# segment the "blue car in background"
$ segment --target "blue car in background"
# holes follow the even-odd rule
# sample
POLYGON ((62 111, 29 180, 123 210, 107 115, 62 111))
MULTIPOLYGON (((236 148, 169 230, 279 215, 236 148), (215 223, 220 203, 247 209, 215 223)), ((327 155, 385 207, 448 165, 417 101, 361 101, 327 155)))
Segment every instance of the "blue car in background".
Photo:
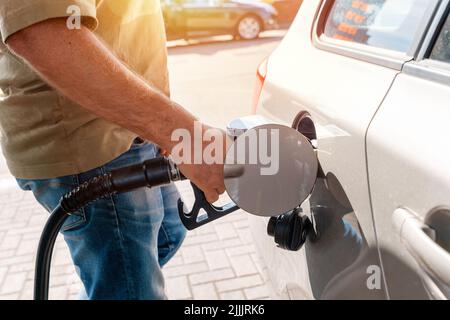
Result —
POLYGON ((239 39, 249 40, 257 38, 262 31, 277 28, 277 11, 272 5, 258 1, 242 0, 163 0, 162 5, 166 25, 168 40, 179 39, 186 39, 198 37, 229 34, 239 39))

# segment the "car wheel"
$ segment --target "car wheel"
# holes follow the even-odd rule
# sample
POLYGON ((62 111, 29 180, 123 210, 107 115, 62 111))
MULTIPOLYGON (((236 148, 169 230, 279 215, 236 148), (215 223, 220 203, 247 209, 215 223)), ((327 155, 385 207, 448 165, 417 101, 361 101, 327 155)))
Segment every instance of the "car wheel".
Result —
POLYGON ((237 36, 241 39, 247 40, 251 40, 256 38, 258 37, 260 33, 262 28, 260 20, 257 17, 253 16, 244 16, 239 22, 237 28, 237 36))

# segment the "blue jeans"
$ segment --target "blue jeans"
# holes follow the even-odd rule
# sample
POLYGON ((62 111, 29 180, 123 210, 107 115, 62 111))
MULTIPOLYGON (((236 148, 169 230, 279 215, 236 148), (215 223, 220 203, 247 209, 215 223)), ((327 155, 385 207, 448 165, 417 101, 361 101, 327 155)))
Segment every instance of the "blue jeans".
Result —
MULTIPOLYGON (((174 184, 158 188, 144 188, 128 193, 115 195, 98 201, 83 209, 79 216, 70 216, 63 226, 62 233, 67 243, 73 260, 84 286, 88 299, 122 300, 127 299, 165 299, 164 282, 161 267, 171 259, 181 245, 186 233, 178 215, 177 204, 179 194, 174 184)), ((50 213, 58 204, 61 196, 93 177, 118 168, 140 163, 159 155, 157 148, 152 144, 135 142, 129 151, 105 165, 85 173, 46 180, 31 180, 17 179, 22 190, 31 190, 38 202, 50 213)))

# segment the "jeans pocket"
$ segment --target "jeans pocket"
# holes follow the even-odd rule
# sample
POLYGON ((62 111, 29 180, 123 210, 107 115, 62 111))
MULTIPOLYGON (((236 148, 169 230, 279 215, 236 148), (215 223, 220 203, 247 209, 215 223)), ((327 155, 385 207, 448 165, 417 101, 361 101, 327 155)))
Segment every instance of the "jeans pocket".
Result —
POLYGON ((77 212, 76 213, 69 216, 64 223, 62 228, 61 231, 64 232, 74 231, 84 226, 87 220, 86 217, 85 211, 86 210, 82 209, 77 212))
POLYGON ((139 137, 138 137, 134 139, 130 149, 134 149, 142 147, 147 144, 149 143, 143 139, 139 137))
MULTIPOLYGON (((74 231, 82 227, 86 224, 87 220, 86 211, 84 207, 76 212, 72 213, 66 220, 63 225, 61 229, 62 232, 65 232, 74 231)), ((81 184, 78 176, 73 174, 72 179, 73 183, 69 191, 70 191, 81 184)))
MULTIPOLYGON (((19 186, 26 191, 32 191, 36 200, 45 208, 47 212, 51 213, 59 204, 61 197, 75 188, 80 184, 76 175, 68 176, 50 179, 37 180, 17 179, 19 186)), ((71 231, 79 228, 87 222, 85 209, 82 209, 67 218, 63 225, 61 231, 71 231)))

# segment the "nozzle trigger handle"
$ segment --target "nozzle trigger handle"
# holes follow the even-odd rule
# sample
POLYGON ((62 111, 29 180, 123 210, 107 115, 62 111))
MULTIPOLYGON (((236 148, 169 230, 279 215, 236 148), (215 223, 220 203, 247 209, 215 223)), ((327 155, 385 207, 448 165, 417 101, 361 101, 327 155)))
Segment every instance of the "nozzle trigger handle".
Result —
POLYGON ((178 209, 181 221, 188 230, 193 230, 197 228, 227 215, 238 210, 240 208, 233 203, 226 204, 225 206, 215 206, 211 204, 207 201, 204 193, 196 185, 191 182, 192 187, 194 192, 195 200, 194 204, 190 212, 187 212, 184 202, 180 198, 178 201, 178 209), (201 209, 205 210, 205 214, 198 217, 201 209))

